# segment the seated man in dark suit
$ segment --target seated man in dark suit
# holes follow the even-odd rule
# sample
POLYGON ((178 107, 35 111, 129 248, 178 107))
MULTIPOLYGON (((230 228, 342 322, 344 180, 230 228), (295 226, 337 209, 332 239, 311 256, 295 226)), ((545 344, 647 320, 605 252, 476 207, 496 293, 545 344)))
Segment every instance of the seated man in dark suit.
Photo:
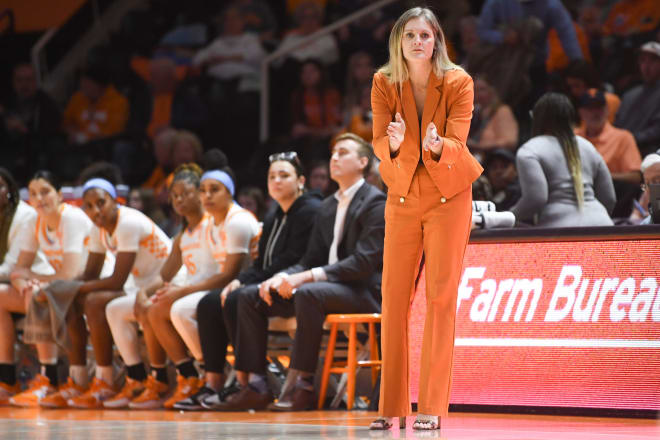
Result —
POLYGON ((259 285, 246 286, 231 293, 238 296, 237 332, 234 343, 236 356, 235 369, 249 374, 249 382, 213 408, 228 411, 267 408, 281 411, 311 409, 315 404, 313 375, 316 371, 325 315, 335 313, 371 313, 380 311, 380 290, 384 233, 385 194, 365 181, 363 176, 370 168, 372 149, 368 142, 351 133, 339 136, 335 142, 330 163, 331 176, 340 189, 322 202, 305 255, 299 262, 259 285), (299 372, 298 380, 292 390, 275 404, 269 404, 274 399, 266 384, 266 361, 268 318, 273 316, 296 317, 297 323, 290 368, 299 372))

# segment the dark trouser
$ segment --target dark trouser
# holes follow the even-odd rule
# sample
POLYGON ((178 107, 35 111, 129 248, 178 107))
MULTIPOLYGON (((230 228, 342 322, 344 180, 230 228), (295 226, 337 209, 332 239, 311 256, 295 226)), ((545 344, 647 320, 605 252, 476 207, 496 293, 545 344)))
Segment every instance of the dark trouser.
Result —
POLYGON ((298 288, 293 298, 287 301, 276 294, 272 295, 273 305, 269 307, 259 296, 258 287, 254 285, 246 286, 238 291, 237 339, 235 347, 237 355, 235 366, 238 371, 266 374, 266 362, 268 318, 273 316, 288 317, 296 316, 297 326, 292 352, 291 368, 312 374, 316 371, 319 351, 323 334, 323 323, 327 314, 338 313, 368 313, 379 312, 380 308, 367 289, 354 287, 339 283, 325 282, 307 283, 298 288))
POLYGON ((221 304, 220 295, 221 290, 213 290, 203 297, 199 303, 197 309, 198 328, 204 361, 206 371, 222 374, 224 369, 227 351, 227 346, 230 340, 234 340, 235 330, 235 319, 225 319, 228 317, 232 318, 236 316, 237 310, 237 296, 233 294, 229 295, 223 308, 221 304))

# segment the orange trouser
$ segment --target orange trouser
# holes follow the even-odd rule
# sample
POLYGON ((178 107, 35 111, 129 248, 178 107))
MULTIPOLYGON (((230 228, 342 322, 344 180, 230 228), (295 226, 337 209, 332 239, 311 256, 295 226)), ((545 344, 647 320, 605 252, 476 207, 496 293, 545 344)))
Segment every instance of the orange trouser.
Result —
POLYGON ((393 195, 388 196, 385 212, 385 233, 382 290, 382 369, 379 414, 386 417, 410 415, 408 352, 408 321, 417 270, 423 248, 425 255, 427 305, 422 348, 418 411, 424 414, 445 416, 448 411, 453 351, 457 291, 462 270, 463 257, 469 236, 471 221, 471 187, 449 199, 445 199, 435 186, 424 166, 419 165, 413 178, 408 196, 403 199, 393 195))

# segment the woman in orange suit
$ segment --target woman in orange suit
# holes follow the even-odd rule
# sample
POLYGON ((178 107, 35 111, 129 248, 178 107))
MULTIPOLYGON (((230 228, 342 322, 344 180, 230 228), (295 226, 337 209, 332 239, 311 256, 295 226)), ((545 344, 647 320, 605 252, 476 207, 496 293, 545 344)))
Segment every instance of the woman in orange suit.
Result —
POLYGON ((401 417, 400 426, 405 426, 405 418, 410 412, 408 354, 408 318, 417 269, 423 250, 425 255, 427 311, 423 339, 418 407, 419 412, 412 429, 427 430, 440 428, 439 416, 447 416, 450 389, 457 290, 462 270, 462 263, 471 225, 471 184, 484 171, 466 147, 473 107, 473 81, 467 73, 449 60, 444 35, 436 17, 429 9, 416 7, 408 10, 395 23, 389 38, 389 62, 374 75, 372 91, 373 141, 375 153, 381 161, 380 173, 389 190, 385 212, 386 221, 382 291, 382 372, 379 413, 380 418, 370 424, 370 429, 388 429, 393 426, 394 417, 401 417))

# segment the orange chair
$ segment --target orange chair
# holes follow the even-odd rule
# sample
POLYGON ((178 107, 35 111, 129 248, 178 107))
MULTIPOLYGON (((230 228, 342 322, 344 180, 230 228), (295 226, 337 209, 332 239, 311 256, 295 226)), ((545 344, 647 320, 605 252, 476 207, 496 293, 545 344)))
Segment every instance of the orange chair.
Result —
POLYGON ((330 373, 347 373, 347 409, 352 409, 354 403, 355 393, 356 371, 358 367, 370 367, 372 375, 372 387, 376 383, 381 364, 378 343, 374 325, 381 322, 381 314, 331 314, 326 317, 325 324, 330 326, 330 333, 325 358, 318 403, 318 409, 322 409, 325 400, 330 373), (338 325, 348 325, 348 348, 347 361, 334 363, 334 354, 338 325), (363 361, 357 361, 357 324, 368 324, 369 343, 370 359, 363 361))

